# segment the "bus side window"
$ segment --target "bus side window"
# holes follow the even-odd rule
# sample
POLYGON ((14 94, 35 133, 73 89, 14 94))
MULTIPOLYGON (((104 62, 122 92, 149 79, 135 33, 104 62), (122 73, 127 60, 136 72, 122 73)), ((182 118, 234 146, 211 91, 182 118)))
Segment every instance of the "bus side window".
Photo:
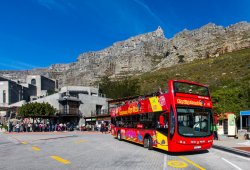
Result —
POLYGON ((174 134, 175 128, 175 121, 174 112, 171 106, 170 115, 170 138, 172 138, 174 134))
POLYGON ((111 124, 116 125, 116 118, 111 118, 111 124))

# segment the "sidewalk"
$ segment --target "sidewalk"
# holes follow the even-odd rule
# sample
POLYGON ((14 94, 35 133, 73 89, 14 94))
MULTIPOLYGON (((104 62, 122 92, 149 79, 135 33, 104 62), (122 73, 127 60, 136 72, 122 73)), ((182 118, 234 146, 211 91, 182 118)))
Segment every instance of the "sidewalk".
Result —
POLYGON ((213 148, 218 149, 229 152, 243 156, 250 158, 250 140, 244 140, 236 139, 232 137, 228 137, 223 135, 219 135, 219 140, 214 140, 213 143, 213 148))
POLYGON ((78 135, 83 134, 102 134, 101 132, 97 131, 52 131, 48 132, 18 132, 20 133, 16 132, 3 132, 4 134, 9 135, 13 134, 20 135, 37 135, 35 134, 42 135, 53 135, 68 134, 80 134, 78 135))

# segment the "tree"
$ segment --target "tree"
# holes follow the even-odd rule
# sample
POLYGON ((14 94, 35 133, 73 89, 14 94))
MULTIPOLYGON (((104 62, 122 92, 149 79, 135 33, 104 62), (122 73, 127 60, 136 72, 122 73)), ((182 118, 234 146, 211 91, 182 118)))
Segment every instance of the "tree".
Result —
POLYGON ((230 87, 224 88, 219 89, 212 93, 213 104, 215 112, 218 113, 222 113, 231 112, 235 113, 238 118, 239 116, 239 112, 242 110, 246 110, 250 108, 250 88, 247 84, 239 85, 235 85, 234 87, 230 87))
POLYGON ((17 115, 24 118, 29 117, 38 117, 51 116, 55 114, 56 110, 55 108, 48 103, 40 103, 34 102, 36 103, 28 103, 24 105, 22 105, 22 106, 19 110, 19 114, 17 115))
POLYGON ((117 98, 121 98, 131 96, 135 96, 139 94, 140 90, 139 82, 138 79, 132 79, 127 77, 123 79, 115 81, 111 81, 109 77, 108 78, 107 76, 102 78, 99 84, 100 90, 100 92, 106 94, 107 97, 115 99, 117 98))

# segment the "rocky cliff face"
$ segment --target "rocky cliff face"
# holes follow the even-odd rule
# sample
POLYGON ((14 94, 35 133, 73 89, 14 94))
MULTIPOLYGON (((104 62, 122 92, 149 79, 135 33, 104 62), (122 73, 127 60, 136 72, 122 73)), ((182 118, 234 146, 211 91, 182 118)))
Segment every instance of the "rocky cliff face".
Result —
MULTIPOLYGON (((42 74, 59 80, 60 86, 69 85, 90 85, 92 84, 101 77, 106 75, 114 78, 119 77, 139 74, 161 68, 180 64, 190 62, 196 59, 215 57, 228 52, 250 47, 250 24, 246 22, 241 22, 225 28, 211 23, 193 31, 185 30, 177 34, 171 39, 166 39, 162 30, 159 26, 156 31, 136 36, 124 41, 114 43, 112 46, 97 52, 89 52, 80 54, 76 62, 68 64, 56 64, 51 66, 47 69, 40 70, 38 69, 18 73, 20 79, 27 74, 42 74)), ((12 77, 15 72, 6 72, 0 72, 0 73, 12 77)))
POLYGON ((82 84, 87 85, 106 75, 113 77, 138 74, 151 70, 162 60, 164 51, 164 47, 166 42, 166 38, 164 36, 163 30, 159 27, 156 31, 149 33, 143 34, 129 39, 124 41, 114 43, 112 46, 102 50, 101 51, 84 53, 79 55, 77 62, 66 65, 62 65, 58 64, 52 65, 49 70, 52 72, 63 73, 59 78, 62 84, 82 84))
POLYGON ((196 59, 203 58, 216 57, 222 54, 229 52, 235 51, 241 49, 250 47, 250 24, 246 22, 241 22, 234 25, 225 28, 221 26, 218 26, 214 24, 210 23, 198 29, 191 31, 185 30, 179 33, 167 42, 165 47, 165 51, 167 51, 168 56, 161 61, 156 67, 158 68, 170 66, 180 63, 185 62, 190 62, 196 59))

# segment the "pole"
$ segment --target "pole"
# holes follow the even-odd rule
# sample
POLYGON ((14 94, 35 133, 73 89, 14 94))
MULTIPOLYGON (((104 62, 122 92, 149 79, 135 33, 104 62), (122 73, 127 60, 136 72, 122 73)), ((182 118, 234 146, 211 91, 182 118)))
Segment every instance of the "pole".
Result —
POLYGON ((240 115, 240 128, 242 131, 242 115, 240 115))

